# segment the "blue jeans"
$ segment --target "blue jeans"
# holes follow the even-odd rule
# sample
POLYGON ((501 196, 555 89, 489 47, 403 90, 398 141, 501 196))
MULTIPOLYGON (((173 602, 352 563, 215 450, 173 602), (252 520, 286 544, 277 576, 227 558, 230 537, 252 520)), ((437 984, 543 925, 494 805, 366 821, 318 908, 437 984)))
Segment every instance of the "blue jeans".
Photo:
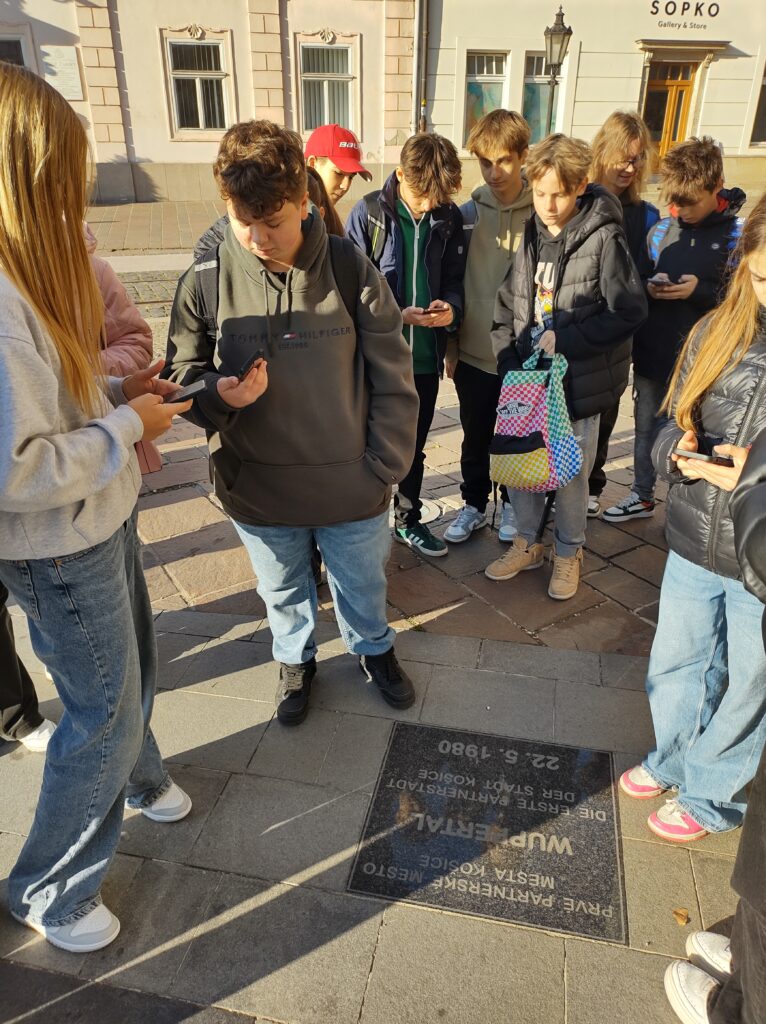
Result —
POLYGON ((357 655, 378 655, 393 647, 395 632, 388 624, 386 614, 386 565, 390 549, 391 537, 387 511, 375 518, 316 528, 269 526, 259 527, 233 522, 250 557, 258 582, 258 592, 265 602, 273 640, 274 661, 295 665, 305 663, 315 656, 317 648, 314 638, 317 607, 317 595, 311 564, 312 538, 316 541, 324 561, 341 636, 350 652, 357 655))
POLYGON ((766 662, 760 629, 764 606, 739 582, 716 575, 670 552, 662 583, 658 624, 650 658, 647 685, 657 744, 643 764, 651 776, 666 788, 678 787, 678 803, 700 824, 712 832, 729 830, 740 825, 746 808, 744 787, 753 779, 766 738, 766 662))
MULTIPOLYGON (((583 464, 578 474, 567 485, 556 492, 556 507, 554 527, 554 542, 555 552, 558 556, 571 558, 575 556, 585 543, 589 494, 589 477, 595 461, 598 443, 600 415, 572 421, 572 430, 583 453, 583 464)), ((511 501, 516 516, 519 535, 531 545, 535 540, 545 502, 545 495, 518 491, 510 491, 511 501)))
POLYGON ((48 746, 40 796, 31 830, 8 880, 9 908, 21 917, 50 926, 65 925, 85 915, 101 902, 100 887, 119 842, 126 798, 135 807, 147 806, 161 796, 171 784, 149 726, 155 690, 157 660, 151 606, 143 574, 134 518, 130 518, 109 540, 81 552, 60 558, 0 562, 0 577, 28 616, 32 647, 51 673, 65 710, 48 746))
POLYGON ((642 501, 653 501, 656 480, 656 472, 652 458, 652 449, 660 430, 668 421, 668 416, 658 413, 668 387, 663 383, 634 374, 633 388, 635 431, 634 444, 634 479, 633 490, 642 501))
POLYGON ((383 654, 392 647, 396 635, 386 619, 386 563, 392 545, 387 511, 371 519, 337 523, 333 526, 252 526, 235 522, 258 579, 258 592, 264 601, 273 643, 271 649, 274 661, 301 666, 316 654, 313 632, 316 621, 316 589, 311 568, 311 539, 322 552, 339 628, 345 645, 352 654, 383 654))

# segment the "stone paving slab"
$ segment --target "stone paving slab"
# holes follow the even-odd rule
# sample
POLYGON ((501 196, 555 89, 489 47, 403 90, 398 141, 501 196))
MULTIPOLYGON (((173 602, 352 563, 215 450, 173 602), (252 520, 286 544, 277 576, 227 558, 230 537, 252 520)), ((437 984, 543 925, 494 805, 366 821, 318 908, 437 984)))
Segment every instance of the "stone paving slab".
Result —
POLYGON ((620 946, 566 939, 566 971, 567 1011, 566 1024, 606 1024, 619 1020, 620 1024, 678 1024, 678 1019, 666 1000, 663 984, 664 972, 671 960, 663 956, 645 954, 620 946))
POLYGON ((184 1001, 164 999, 111 985, 80 982, 53 972, 30 968, 16 963, 0 962, 0 989, 3 993, 3 1021, 22 1020, 31 1024, 69 1024, 86 1021, 113 1022, 121 1024, 200 1024, 251 1024, 253 1017, 184 1001))
POLYGON ((565 1024, 564 939, 558 936, 425 909, 396 905, 386 908, 359 1024, 438 1024, 460 1024, 499 1021, 512 1024, 565 1024))

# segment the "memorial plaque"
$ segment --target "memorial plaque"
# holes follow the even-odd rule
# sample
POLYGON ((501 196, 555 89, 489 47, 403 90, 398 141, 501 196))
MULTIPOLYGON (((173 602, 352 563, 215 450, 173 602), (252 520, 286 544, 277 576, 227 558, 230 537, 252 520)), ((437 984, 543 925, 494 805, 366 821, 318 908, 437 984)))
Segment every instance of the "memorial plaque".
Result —
POLYGON ((348 884, 350 891, 625 944, 628 940, 621 850, 612 756, 606 752, 402 723, 395 723, 348 884))

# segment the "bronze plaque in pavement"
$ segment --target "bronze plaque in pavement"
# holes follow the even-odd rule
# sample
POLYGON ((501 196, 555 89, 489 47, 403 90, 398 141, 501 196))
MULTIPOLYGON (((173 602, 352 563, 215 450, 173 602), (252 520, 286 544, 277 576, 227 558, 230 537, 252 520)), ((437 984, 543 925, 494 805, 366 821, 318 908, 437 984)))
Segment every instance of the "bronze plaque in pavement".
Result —
POLYGON ((612 755, 608 752, 395 722, 349 880, 349 891, 625 944, 628 940, 622 860, 612 755))

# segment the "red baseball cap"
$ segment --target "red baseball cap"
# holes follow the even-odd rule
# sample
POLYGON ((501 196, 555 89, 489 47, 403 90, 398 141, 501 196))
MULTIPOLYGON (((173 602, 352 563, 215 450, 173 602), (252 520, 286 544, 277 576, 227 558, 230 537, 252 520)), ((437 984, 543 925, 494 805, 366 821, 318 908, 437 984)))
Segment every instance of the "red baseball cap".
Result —
POLYGON ((372 174, 361 164, 361 145, 353 132, 337 124, 319 126, 310 135, 305 145, 305 156, 328 157, 340 171, 349 174, 359 174, 368 181, 372 181, 372 174))

